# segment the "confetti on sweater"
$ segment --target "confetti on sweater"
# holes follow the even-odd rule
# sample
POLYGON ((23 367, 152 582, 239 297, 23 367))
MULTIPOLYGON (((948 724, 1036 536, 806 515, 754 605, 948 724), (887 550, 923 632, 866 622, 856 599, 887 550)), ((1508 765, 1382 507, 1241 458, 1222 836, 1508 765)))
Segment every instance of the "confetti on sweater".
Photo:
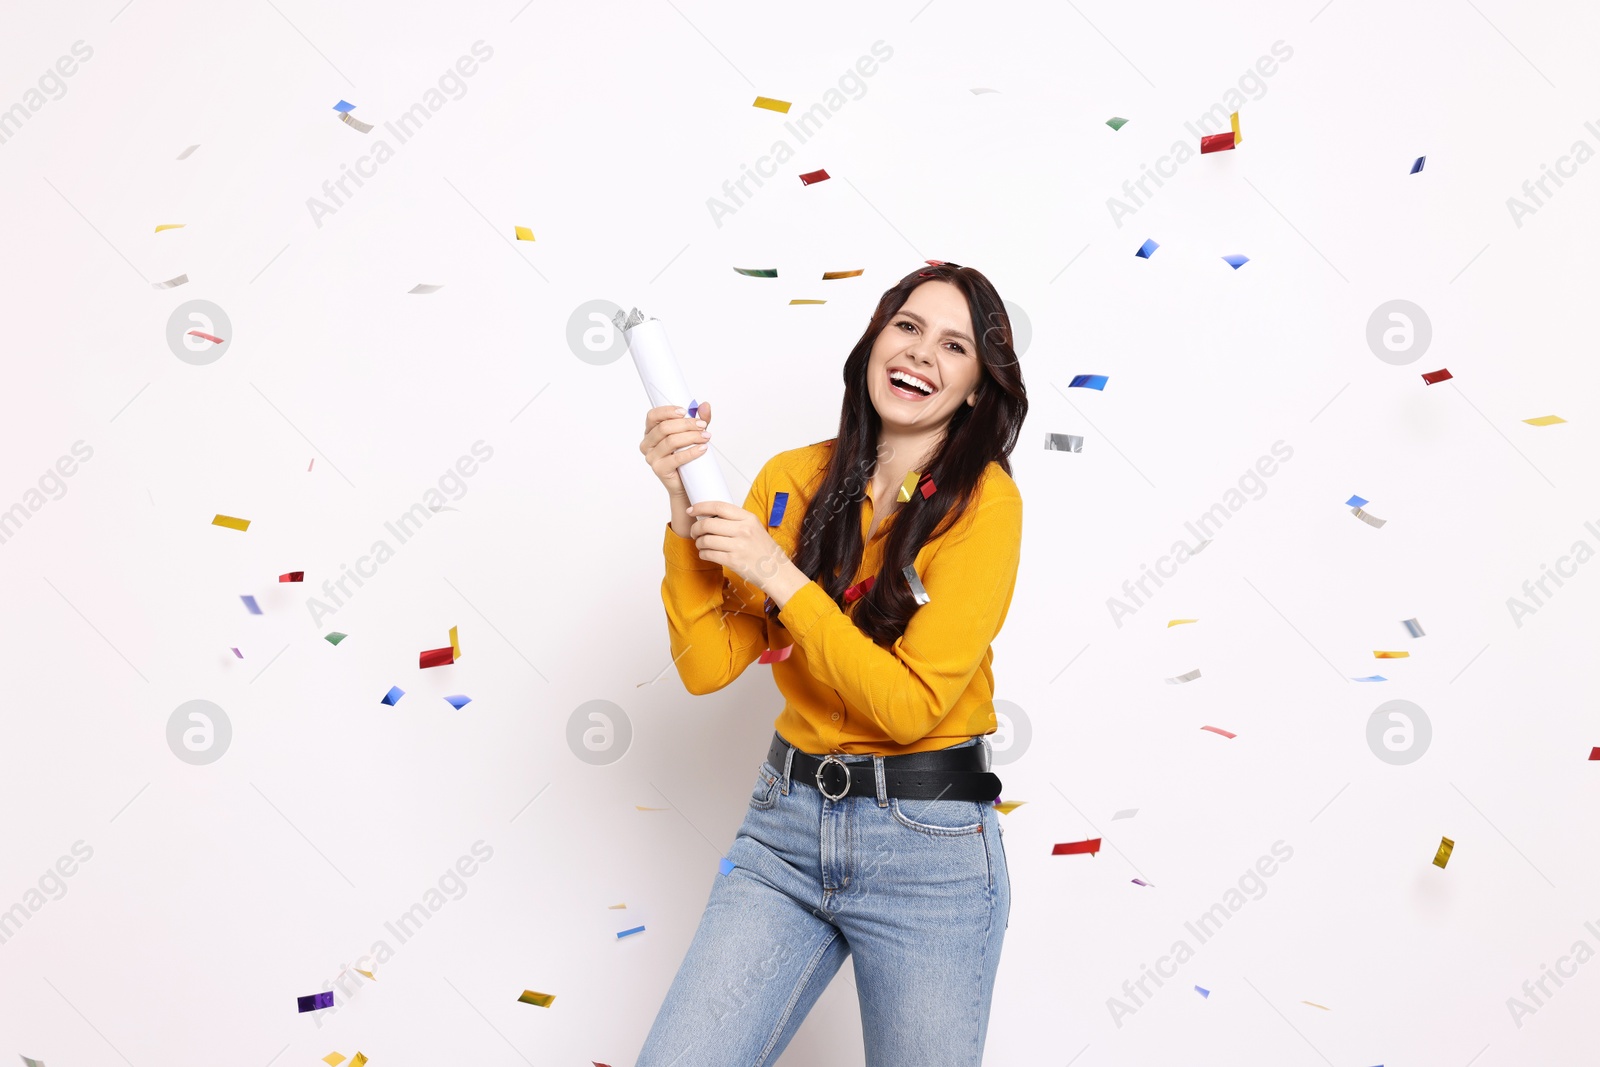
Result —
POLYGON ((725 875, 737 867, 733 862, 725 857, 719 860, 719 875, 725 875))
POLYGON ((921 606, 930 602, 930 596, 916 574, 914 564, 907 564, 903 572, 911 589, 915 602, 921 606))
POLYGON ((768 527, 776 527, 781 525, 785 513, 789 495, 785 490, 775 493, 769 516, 768 527))
POLYGON ((252 520, 217 514, 212 521, 212 525, 243 531, 247 530, 252 520))
POLYGON ((792 106, 791 102, 757 95, 752 106, 787 114, 792 106))
POLYGON ((777 649, 766 649, 758 656, 758 663, 767 664, 786 661, 792 654, 794 646, 792 643, 777 649))
POLYGON ((847 603, 852 602, 869 592, 875 582, 875 576, 871 576, 845 590, 843 596, 847 603))
POLYGON ((1053 846, 1051 855, 1096 854, 1101 848, 1102 838, 1095 838, 1072 842, 1058 843, 1053 846))

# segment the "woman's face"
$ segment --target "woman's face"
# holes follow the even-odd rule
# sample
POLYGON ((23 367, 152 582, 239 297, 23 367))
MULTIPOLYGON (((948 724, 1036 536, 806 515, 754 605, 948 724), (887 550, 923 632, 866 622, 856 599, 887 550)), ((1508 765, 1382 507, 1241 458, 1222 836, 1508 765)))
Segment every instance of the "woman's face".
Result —
POLYGON ((939 279, 918 285, 876 339, 870 353, 867 376, 870 396, 886 430, 916 433, 945 425, 961 404, 974 403, 983 372, 965 294, 957 286, 939 279), (911 387, 891 379, 891 370, 905 370, 935 388, 931 395, 905 394, 911 387))

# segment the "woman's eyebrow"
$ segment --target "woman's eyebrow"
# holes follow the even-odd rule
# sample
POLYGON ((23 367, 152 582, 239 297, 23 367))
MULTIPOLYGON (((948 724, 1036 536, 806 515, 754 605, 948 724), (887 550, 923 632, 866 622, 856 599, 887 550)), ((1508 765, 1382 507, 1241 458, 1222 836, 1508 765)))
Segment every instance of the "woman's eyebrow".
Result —
MULTIPOLYGON (((909 311, 902 310, 898 313, 913 320, 920 325, 926 327, 927 323, 920 315, 909 311)), ((968 335, 959 331, 953 330, 946 328, 944 332, 948 335, 963 339, 972 345, 976 342, 968 335)))

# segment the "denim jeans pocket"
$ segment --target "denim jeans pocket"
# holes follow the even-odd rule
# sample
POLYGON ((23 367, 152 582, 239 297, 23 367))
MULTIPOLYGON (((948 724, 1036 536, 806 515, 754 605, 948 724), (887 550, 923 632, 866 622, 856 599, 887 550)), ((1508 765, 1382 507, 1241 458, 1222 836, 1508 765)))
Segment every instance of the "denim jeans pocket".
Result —
POLYGON ((930 836, 951 836, 980 833, 983 829, 983 812, 981 802, 962 800, 927 800, 890 797, 890 812, 895 821, 908 828, 930 836))
POLYGON ((764 760, 758 767, 757 775, 750 798, 750 807, 760 809, 772 808, 776 802, 778 789, 781 778, 764 760))

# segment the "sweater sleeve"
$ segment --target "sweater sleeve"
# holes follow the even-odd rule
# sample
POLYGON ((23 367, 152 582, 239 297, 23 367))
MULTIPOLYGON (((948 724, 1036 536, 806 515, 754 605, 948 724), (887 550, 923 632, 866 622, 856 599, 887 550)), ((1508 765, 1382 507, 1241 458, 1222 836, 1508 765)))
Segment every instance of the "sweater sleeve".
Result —
POLYGON ((1006 484, 1008 491, 980 501, 958 526, 943 536, 919 577, 930 599, 914 611, 902 636, 886 649, 867 637, 814 579, 793 595, 780 612, 780 620, 803 650, 812 675, 837 690, 849 705, 864 712, 898 744, 910 744, 930 733, 957 703, 985 658, 1010 606, 1020 559, 1022 500, 1014 485, 1006 484))
MULTIPOLYGON (((665 575, 661 588, 668 627, 670 650, 679 675, 691 695, 715 693, 735 680, 768 647, 767 618, 763 610, 765 594, 722 565, 701 559, 693 539, 678 536, 667 521, 664 536, 665 575)), ((760 470, 742 506, 753 514, 764 516, 769 463, 760 470)))

